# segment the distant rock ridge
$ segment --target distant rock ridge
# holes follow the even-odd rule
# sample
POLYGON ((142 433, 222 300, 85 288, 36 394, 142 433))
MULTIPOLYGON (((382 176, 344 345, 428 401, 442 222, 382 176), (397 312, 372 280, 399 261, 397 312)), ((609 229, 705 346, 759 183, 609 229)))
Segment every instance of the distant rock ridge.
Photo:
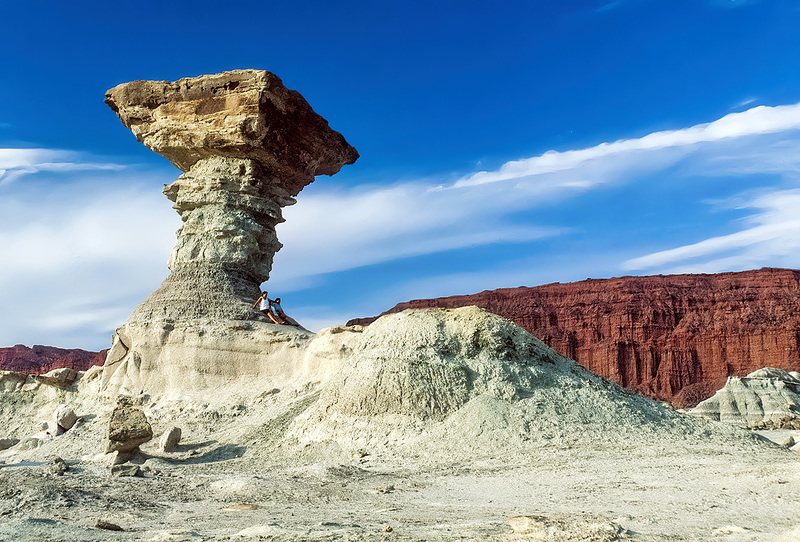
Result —
POLYGON ((9 348, 0 348, 0 370, 17 372, 27 374, 42 374, 58 368, 69 368, 79 371, 84 371, 95 365, 103 365, 108 349, 97 352, 93 352, 80 349, 65 349, 48 346, 36 345, 29 347, 22 345, 17 345, 9 348))
POLYGON ((264 357, 311 338, 309 332, 280 330, 250 306, 259 294, 259 285, 268 279, 275 253, 281 248, 274 227, 283 220, 281 208, 295 203, 294 197, 318 175, 335 175, 344 165, 354 163, 359 155, 296 91, 287 89, 275 74, 258 70, 238 70, 174 81, 136 81, 119 85, 106 93, 105 101, 142 144, 171 161, 183 174, 163 191, 183 220, 168 265, 171 273, 117 331, 103 371, 103 386, 111 392, 139 393, 183 385, 194 390, 229 382, 235 373, 253 376, 273 369, 258 364, 264 357))
MULTIPOLYGON (((399 312, 409 308, 450 308, 475 305, 514 321, 563 355, 577 361, 587 368, 628 388, 651 397, 672 402, 676 407, 693 406, 714 394, 730 376, 744 376, 765 366, 791 371, 800 370, 800 270, 766 268, 733 273, 630 277, 585 280, 580 282, 493 290, 471 295, 403 302, 383 314, 399 312)), ((375 318, 352 319, 347 325, 369 325, 375 318)))

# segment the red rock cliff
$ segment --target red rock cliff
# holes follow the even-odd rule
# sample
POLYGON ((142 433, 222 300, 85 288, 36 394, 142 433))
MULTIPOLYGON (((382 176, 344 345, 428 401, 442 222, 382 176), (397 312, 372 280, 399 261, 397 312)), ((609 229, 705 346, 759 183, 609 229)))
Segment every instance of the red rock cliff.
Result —
POLYGON ((7 348, 0 348, 0 370, 13 371, 30 374, 41 374, 57 368, 67 367, 83 371, 88 369, 93 365, 104 365, 107 349, 100 352, 92 352, 79 349, 63 349, 52 347, 36 345, 31 348, 21 345, 7 348))
MULTIPOLYGON (((386 312, 397 312, 408 308, 451 307, 476 305, 514 321, 563 355, 572 358, 591 370, 637 392, 681 406, 692 406, 711 395, 724 384, 727 376, 742 376, 765 366, 800 371, 800 271, 764 268, 760 270, 721 274, 627 277, 489 291, 476 294, 402 303, 386 312)), ((367 324, 375 319, 354 319, 347 324, 367 324)))

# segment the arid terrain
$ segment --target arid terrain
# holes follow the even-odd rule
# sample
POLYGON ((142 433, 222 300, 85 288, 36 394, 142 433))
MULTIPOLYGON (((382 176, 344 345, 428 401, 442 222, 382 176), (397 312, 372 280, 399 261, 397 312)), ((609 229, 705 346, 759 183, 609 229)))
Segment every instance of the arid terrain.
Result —
MULTIPOLYGON (((240 398, 208 392, 208 402, 137 398, 156 435, 127 466, 138 465, 139 476, 112 476, 109 455, 103 454, 114 400, 101 394, 99 376, 65 390, 38 384, 0 394, 3 419, 12 421, 5 430, 22 442, 0 454, 0 540, 454 540, 795 540, 800 533, 800 455, 745 429, 682 414, 666 406, 630 393, 565 360, 512 323, 469 307, 455 311, 413 311, 391 316, 359 333, 343 332, 315 339, 328 341, 347 333, 358 343, 327 382, 278 389, 257 381, 240 398), (63 435, 34 441, 27 437, 57 404, 70 404, 81 420, 63 435), (182 428, 183 437, 176 451, 161 451, 157 438, 174 424, 182 428), (463 396, 454 382, 464 366, 473 372, 472 389, 463 396), (62 457, 69 469, 59 476, 53 458, 62 457), (427 380, 403 380, 421 370, 433 376, 427 380), (98 520, 118 526, 121 532, 96 527, 98 520), (405 357, 384 355, 404 346, 409 350, 405 357), (407 382, 395 389, 390 382, 407 382)), ((800 431, 773 432, 777 441, 792 434, 800 441, 800 431)))

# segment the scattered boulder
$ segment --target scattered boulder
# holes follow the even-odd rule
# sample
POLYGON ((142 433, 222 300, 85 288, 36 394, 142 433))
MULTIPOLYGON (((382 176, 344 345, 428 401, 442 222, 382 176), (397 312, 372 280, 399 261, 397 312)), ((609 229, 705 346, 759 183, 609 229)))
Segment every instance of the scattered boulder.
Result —
POLYGON ((53 440, 54 435, 46 431, 40 431, 22 439, 17 446, 18 449, 23 450, 31 450, 39 448, 49 441, 53 440))
POLYGON ((717 420, 747 427, 756 427, 763 423, 778 422, 786 418, 797 418, 800 414, 800 380, 784 370, 766 367, 753 372, 744 377, 729 377, 724 387, 716 392, 714 396, 702 402, 688 413, 703 416, 717 420))
POLYGON ((783 447, 787 448, 791 448, 795 446, 796 442, 793 436, 789 436, 781 445, 783 447))
POLYGON ((66 463, 62 458, 58 457, 54 457, 53 462, 48 465, 48 471, 53 474, 57 476, 63 476, 70 469, 66 463))
POLYGON ((33 376, 37 381, 43 384, 64 389, 69 388, 78 378, 78 372, 71 368, 65 367, 63 368, 55 369, 41 375, 33 376))
POLYGON ((756 430, 800 430, 800 418, 792 416, 786 416, 778 420, 768 420, 760 422, 751 426, 751 429, 756 430))
POLYGON ((141 409, 135 407, 127 397, 120 397, 112 413, 109 428, 108 442, 106 448, 106 453, 117 451, 137 453, 140 445, 152 439, 153 431, 144 413, 141 409))
POLYGON ((118 525, 113 523, 102 520, 96 520, 95 527, 99 529, 114 531, 124 531, 124 529, 118 525))
POLYGON ((3 439, 0 439, 0 451, 8 449, 16 445, 20 442, 19 439, 13 438, 7 438, 3 439))
POLYGON ((177 448, 181 438, 181 429, 177 427, 170 427, 162 436, 159 442, 159 447, 162 451, 167 452, 175 451, 177 448))
POLYGON ((69 430, 74 426, 78 419, 78 417, 72 409, 66 405, 59 405, 54 412, 54 420, 57 426, 65 432, 69 430))

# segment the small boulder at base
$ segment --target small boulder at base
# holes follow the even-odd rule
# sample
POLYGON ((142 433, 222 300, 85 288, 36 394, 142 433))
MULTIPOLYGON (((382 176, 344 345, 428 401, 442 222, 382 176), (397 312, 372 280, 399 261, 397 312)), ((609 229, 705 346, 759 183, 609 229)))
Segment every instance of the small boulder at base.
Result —
POLYGON ((170 427, 161 437, 159 443, 159 447, 162 451, 167 452, 175 451, 177 448, 181 438, 181 429, 177 427, 170 427))
POLYGON ((62 458, 58 457, 54 457, 53 462, 48 465, 48 471, 53 474, 57 476, 63 476, 69 469, 66 463, 62 458))
POLYGON ((134 407, 129 398, 120 396, 112 413, 109 428, 108 442, 106 448, 106 453, 117 451, 122 452, 137 452, 140 445, 152 439, 153 431, 145 415, 141 409, 134 407))
POLYGON ((64 432, 70 430, 75 424, 78 418, 74 411, 66 405, 59 405, 54 412, 54 420, 58 427, 62 429, 64 432))
POLYGON ((0 439, 0 451, 5 450, 14 446, 18 444, 19 443, 19 439, 11 438, 3 438, 5 439, 0 439))

